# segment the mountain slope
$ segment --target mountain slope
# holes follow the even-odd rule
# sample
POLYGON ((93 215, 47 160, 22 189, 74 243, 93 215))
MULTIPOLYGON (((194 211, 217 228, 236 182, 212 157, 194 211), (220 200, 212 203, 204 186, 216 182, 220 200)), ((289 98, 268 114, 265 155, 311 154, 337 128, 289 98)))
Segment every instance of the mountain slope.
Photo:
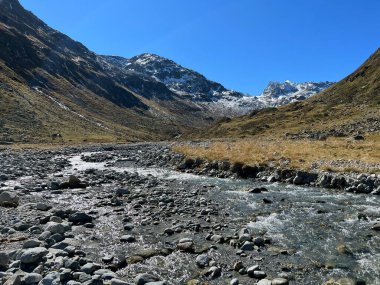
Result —
POLYGON ((47 141, 52 133, 58 132, 63 133, 64 137, 74 140, 101 138, 106 137, 110 139, 159 139, 170 138, 188 128, 200 127, 209 123, 209 114, 189 100, 185 100, 170 90, 163 84, 147 76, 143 76, 139 73, 122 70, 115 65, 105 68, 101 57, 90 51, 81 44, 52 29, 21 6, 17 0, 2 0, 0 4, 0 66, 1 73, 0 100, 2 114, 0 128, 0 141, 8 140, 23 141, 47 141))
POLYGON ((217 119, 245 114, 257 109, 272 105, 282 104, 294 100, 302 99, 301 96, 295 97, 289 93, 274 99, 270 95, 255 97, 227 89, 220 84, 209 80, 199 73, 181 66, 172 61, 156 55, 144 54, 127 59, 121 57, 97 55, 78 42, 51 28, 31 13, 25 10, 17 0, 1 0, 0 5, 0 93, 0 141, 15 141, 26 142, 49 141, 52 133, 62 133, 65 139, 74 141, 91 140, 144 140, 167 139, 189 130, 198 129, 209 125, 217 119))
POLYGON ((269 108, 252 112, 251 114, 233 119, 221 121, 206 131, 193 136, 202 137, 241 137, 257 135, 274 136, 285 136, 293 138, 306 137, 304 138, 322 139, 329 136, 344 136, 359 133, 380 131, 380 48, 373 55, 354 72, 342 80, 321 93, 311 97, 307 100, 276 108, 269 108))

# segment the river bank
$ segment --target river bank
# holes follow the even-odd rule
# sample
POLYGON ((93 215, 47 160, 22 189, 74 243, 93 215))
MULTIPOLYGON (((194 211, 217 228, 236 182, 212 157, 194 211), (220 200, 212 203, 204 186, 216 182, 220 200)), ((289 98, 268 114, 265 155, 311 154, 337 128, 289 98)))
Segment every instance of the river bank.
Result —
POLYGON ((375 269, 380 265, 380 241, 376 226, 380 218, 377 209, 379 195, 356 195, 336 190, 264 181, 251 179, 237 179, 238 172, 229 171, 204 173, 214 177, 177 172, 176 168, 189 172, 199 172, 203 167, 183 168, 184 156, 171 151, 169 144, 136 144, 81 147, 43 150, 0 151, 1 176, 0 259, 0 278, 4 284, 110 284, 115 285, 134 284, 322 284, 333 278, 339 284, 376 284, 380 277, 375 269))

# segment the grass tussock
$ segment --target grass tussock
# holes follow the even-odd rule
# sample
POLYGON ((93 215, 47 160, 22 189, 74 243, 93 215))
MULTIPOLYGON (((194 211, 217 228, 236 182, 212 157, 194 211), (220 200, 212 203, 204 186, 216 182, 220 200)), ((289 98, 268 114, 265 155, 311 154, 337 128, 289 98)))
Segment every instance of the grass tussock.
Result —
POLYGON ((240 162, 251 165, 267 165, 308 170, 315 169, 338 172, 369 172, 380 173, 379 165, 380 163, 380 134, 372 134, 367 136, 365 141, 355 141, 345 138, 330 138, 325 141, 266 139, 258 138, 243 139, 236 141, 214 141, 207 145, 179 144, 174 147, 175 151, 184 154, 189 157, 199 157, 211 160, 227 160, 231 162, 240 162))

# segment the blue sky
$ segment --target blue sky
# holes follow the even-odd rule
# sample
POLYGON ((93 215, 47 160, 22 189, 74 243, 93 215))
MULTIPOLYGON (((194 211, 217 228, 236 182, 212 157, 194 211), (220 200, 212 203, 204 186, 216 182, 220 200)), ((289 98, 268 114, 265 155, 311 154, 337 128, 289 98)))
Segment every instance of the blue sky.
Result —
POLYGON ((221 83, 228 88, 256 95, 262 91, 270 80, 281 81, 288 79, 298 82, 309 81, 338 81, 353 71, 380 46, 380 0, 374 0, 132 0, 20 0, 26 9, 30 10, 52 27, 83 43, 90 49, 98 53, 129 57, 146 52, 154 53, 171 59, 186 67, 191 68, 203 74, 210 79, 221 83))

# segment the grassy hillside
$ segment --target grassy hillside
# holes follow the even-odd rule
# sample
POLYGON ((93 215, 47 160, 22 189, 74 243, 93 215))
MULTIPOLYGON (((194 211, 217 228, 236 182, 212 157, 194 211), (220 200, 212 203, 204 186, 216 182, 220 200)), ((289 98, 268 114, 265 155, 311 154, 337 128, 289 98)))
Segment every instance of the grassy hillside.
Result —
POLYGON ((353 73, 323 92, 303 102, 297 102, 283 107, 266 109, 253 112, 249 115, 233 119, 225 119, 206 131, 192 134, 192 136, 200 138, 205 137, 209 138, 220 137, 246 137, 253 136, 290 137, 298 138, 302 137, 317 138, 325 138, 331 136, 342 136, 375 131, 380 131, 380 49, 378 49, 368 60, 353 73))
POLYGON ((189 157, 199 157, 211 160, 225 160, 253 165, 261 165, 308 170, 321 170, 345 172, 359 172, 380 173, 380 49, 378 49, 366 62, 350 75, 323 92, 304 101, 277 108, 266 109, 253 112, 249 115, 232 119, 224 119, 212 127, 200 132, 193 133, 188 137, 202 139, 213 139, 208 144, 180 143, 174 149, 178 152, 183 153, 189 157), (355 140, 353 137, 359 134, 364 135, 365 140, 355 140))

